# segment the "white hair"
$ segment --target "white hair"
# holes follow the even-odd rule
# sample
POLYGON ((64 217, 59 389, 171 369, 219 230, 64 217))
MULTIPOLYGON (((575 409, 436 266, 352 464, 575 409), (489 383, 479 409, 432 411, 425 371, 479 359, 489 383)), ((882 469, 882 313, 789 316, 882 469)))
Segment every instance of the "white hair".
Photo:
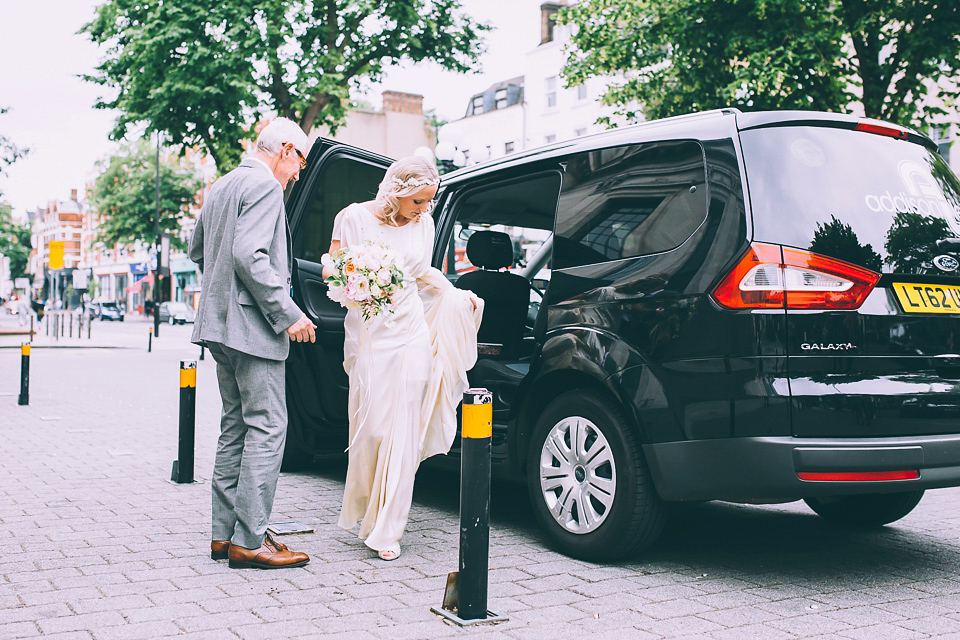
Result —
POLYGON ((256 142, 256 149, 275 156, 281 152, 284 144, 291 143, 305 158, 309 152, 309 139, 300 127, 293 121, 287 118, 279 117, 271 122, 261 130, 256 142))
MULTIPOLYGON (((438 185, 440 181, 439 174, 433 162, 420 156, 412 156, 398 159, 388 168, 385 176, 379 186, 378 191, 374 204, 375 213, 382 222, 397 227, 396 216, 399 211, 399 198, 410 196, 427 186, 438 185)), ((427 213, 429 214, 432 209, 433 204, 431 201, 427 213)))

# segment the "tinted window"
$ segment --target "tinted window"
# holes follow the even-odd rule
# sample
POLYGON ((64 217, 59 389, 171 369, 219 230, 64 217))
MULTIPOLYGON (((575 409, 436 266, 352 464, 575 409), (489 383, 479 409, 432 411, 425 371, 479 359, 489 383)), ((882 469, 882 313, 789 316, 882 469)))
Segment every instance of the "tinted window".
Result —
POLYGON ((936 247, 937 240, 960 235, 960 183, 940 156, 918 144, 869 133, 822 127, 786 127, 744 131, 741 135, 753 214, 755 240, 789 245, 838 258, 876 271, 908 273, 937 272, 931 265, 932 259, 943 252, 936 247))
POLYGON ((304 218, 298 229, 294 250, 296 257, 318 263, 320 258, 329 248, 334 220, 337 213, 353 202, 369 200, 376 196, 377 188, 385 173, 385 168, 346 156, 334 156, 324 163, 322 176, 313 187, 304 212, 304 218))
POLYGON ((556 268, 566 268, 662 252, 677 247, 693 233, 706 217, 705 168, 701 146, 692 141, 674 141, 612 148, 574 156, 568 162, 558 209, 555 252, 556 268))

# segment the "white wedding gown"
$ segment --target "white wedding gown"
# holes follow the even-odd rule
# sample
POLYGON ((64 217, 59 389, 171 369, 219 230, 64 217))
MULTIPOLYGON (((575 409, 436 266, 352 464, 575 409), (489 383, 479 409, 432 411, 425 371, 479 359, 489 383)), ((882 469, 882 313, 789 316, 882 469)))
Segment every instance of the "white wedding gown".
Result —
POLYGON ((399 252, 404 276, 414 280, 394 297, 394 314, 384 312, 365 322, 359 310, 349 310, 345 320, 344 368, 349 377, 349 460, 339 526, 350 530, 360 521, 359 537, 373 550, 398 550, 411 506, 415 472, 423 459, 449 450, 457 429, 456 408, 468 385, 465 372, 476 363, 476 337, 482 313, 482 300, 474 310, 470 293, 454 288, 441 272, 429 265, 434 238, 434 223, 428 214, 399 228, 383 224, 363 205, 353 203, 337 215, 332 236, 343 248, 375 242, 399 252))

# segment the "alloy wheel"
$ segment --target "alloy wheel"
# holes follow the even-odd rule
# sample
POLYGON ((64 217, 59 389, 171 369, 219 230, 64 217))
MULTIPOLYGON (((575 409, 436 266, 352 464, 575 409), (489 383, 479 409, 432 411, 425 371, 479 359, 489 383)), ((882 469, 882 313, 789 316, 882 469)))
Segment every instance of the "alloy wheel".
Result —
POLYGON ((541 449, 539 471, 542 497, 553 517, 566 531, 577 534, 589 533, 601 525, 610 513, 616 492, 616 467, 612 450, 606 438, 593 422, 583 417, 572 416, 559 421, 547 435, 541 449))

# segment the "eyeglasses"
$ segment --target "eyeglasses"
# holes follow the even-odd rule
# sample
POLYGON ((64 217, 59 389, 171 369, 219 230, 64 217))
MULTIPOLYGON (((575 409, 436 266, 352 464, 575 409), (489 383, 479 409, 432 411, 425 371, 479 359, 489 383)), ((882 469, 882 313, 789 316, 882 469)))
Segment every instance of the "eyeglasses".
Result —
POLYGON ((300 160, 300 171, 303 171, 307 166, 307 162, 305 158, 301 152, 295 148, 293 148, 300 160))

